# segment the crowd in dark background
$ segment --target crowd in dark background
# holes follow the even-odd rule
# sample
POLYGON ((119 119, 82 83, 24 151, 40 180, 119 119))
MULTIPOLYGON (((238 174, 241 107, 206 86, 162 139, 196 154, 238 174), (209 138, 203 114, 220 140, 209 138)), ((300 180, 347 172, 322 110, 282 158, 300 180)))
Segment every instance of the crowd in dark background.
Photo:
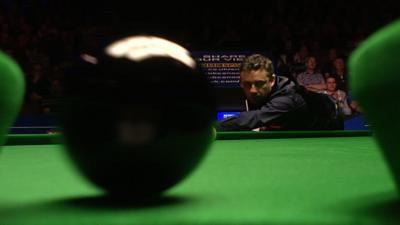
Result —
POLYGON ((72 65, 73 60, 80 51, 90 52, 95 51, 103 37, 118 33, 150 33, 160 35, 177 42, 192 51, 261 51, 268 50, 273 53, 273 59, 276 63, 278 74, 286 76, 301 72, 307 57, 312 55, 317 59, 319 71, 323 74, 330 73, 332 69, 332 60, 340 56, 346 61, 352 50, 371 33, 400 16, 400 12, 395 1, 313 1, 299 0, 295 1, 281 0, 247 3, 230 3, 237 6, 215 7, 199 3, 180 7, 159 5, 150 7, 133 5, 126 3, 116 4, 117 1, 106 2, 47 0, 0 0, 0 49, 10 54, 20 63, 26 75, 27 87, 25 103, 21 114, 45 114, 51 111, 48 103, 62 95, 65 70, 72 65))

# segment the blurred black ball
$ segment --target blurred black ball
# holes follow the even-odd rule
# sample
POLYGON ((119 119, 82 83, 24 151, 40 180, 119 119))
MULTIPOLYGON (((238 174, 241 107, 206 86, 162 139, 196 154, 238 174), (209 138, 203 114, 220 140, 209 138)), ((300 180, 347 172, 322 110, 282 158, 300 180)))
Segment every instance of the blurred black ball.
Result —
POLYGON ((212 140, 212 126, 215 116, 215 101, 213 89, 206 77, 188 54, 181 51, 169 52, 174 47, 147 43, 143 47, 138 46, 125 49, 122 55, 114 55, 107 52, 107 46, 96 55, 80 54, 80 61, 70 73, 66 81, 67 101, 63 110, 59 114, 66 141, 67 151, 80 170, 94 183, 114 196, 142 198, 158 195, 183 179, 199 164, 212 140), (137 53, 143 58, 137 59, 132 56, 137 53), (183 53, 184 60, 179 60, 183 53))

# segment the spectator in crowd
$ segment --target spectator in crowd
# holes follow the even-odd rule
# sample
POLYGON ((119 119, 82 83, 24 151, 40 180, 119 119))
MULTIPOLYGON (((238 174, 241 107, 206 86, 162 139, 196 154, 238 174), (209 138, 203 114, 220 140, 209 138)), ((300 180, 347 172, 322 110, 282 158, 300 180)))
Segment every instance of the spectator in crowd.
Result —
POLYGON ((298 75, 296 78, 298 84, 305 87, 307 90, 315 92, 322 92, 326 90, 326 86, 324 77, 317 71, 317 62, 315 57, 311 56, 306 59, 306 70, 298 75))
POLYGON ((44 98, 47 98, 50 93, 50 83, 47 76, 44 66, 39 63, 35 63, 37 64, 33 64, 32 69, 27 75, 27 89, 26 93, 30 108, 31 113, 35 114, 39 114, 43 113, 43 111, 42 102, 44 98))
POLYGON ((293 61, 292 66, 291 64, 293 74, 292 75, 294 79, 297 79, 297 75, 302 71, 304 71, 307 59, 309 56, 309 51, 307 45, 303 44, 303 46, 302 44, 296 53, 295 53, 293 57, 293 61))
POLYGON ((347 76, 345 66, 345 62, 343 58, 339 57, 335 59, 333 63, 333 70, 329 76, 334 76, 336 79, 337 84, 337 88, 346 92, 348 91, 347 76))
POLYGON ((337 48, 331 47, 333 48, 329 48, 329 49, 327 52, 327 56, 323 58, 322 73, 324 74, 325 78, 329 76, 332 72, 334 69, 334 62, 338 57, 338 52, 337 48))
MULTIPOLYGON (((196 7, 183 8, 176 11, 178 18, 186 18, 191 21, 190 25, 183 25, 171 18, 163 17, 162 26, 156 12, 150 15, 144 11, 135 13, 133 21, 137 22, 132 32, 151 23, 154 19, 160 27, 166 27, 162 32, 156 25, 153 29, 163 34, 179 34, 179 37, 171 35, 171 38, 187 44, 192 50, 199 51, 217 50, 222 51, 245 51, 271 49, 280 42, 282 47, 274 54, 277 59, 277 73, 288 77, 297 75, 305 70, 305 60, 310 54, 317 55, 324 75, 335 75, 338 88, 346 92, 347 86, 346 72, 342 73, 339 69, 332 71, 333 61, 344 52, 343 59, 370 33, 385 24, 397 18, 399 12, 390 4, 377 4, 372 12, 384 12, 385 16, 377 17, 370 17, 366 6, 360 14, 354 14, 354 10, 359 10, 359 2, 346 2, 346 7, 342 7, 342 3, 332 1, 327 5, 321 1, 311 3, 300 1, 277 0, 269 2, 268 13, 259 13, 239 9, 219 10, 213 7, 200 10, 196 7), (319 52, 326 52, 327 57, 320 57, 319 52), (337 8, 341 8, 340 16, 337 16, 337 8)), ((70 1, 36 1, 26 0, 14 1, 0 1, 0 48, 14 57, 21 65, 27 75, 27 83, 31 83, 31 68, 38 63, 44 68, 51 68, 61 62, 67 65, 76 55, 77 49, 85 49, 89 51, 98 45, 97 35, 108 36, 110 31, 126 26, 122 22, 127 21, 116 10, 115 6, 105 6, 108 16, 101 19, 94 18, 95 12, 87 13, 81 6, 92 7, 92 5, 76 1, 78 8, 70 1)), ((51 84, 54 76, 50 73, 47 80, 51 84)), ((62 78, 57 81, 62 87, 62 78)), ((30 103, 31 98, 27 98, 25 102, 30 103)), ((357 108, 355 101, 353 109, 357 108)), ((314 91, 324 90, 318 88, 314 91)))
POLYGON ((351 107, 349 106, 346 92, 337 88, 336 76, 330 76, 326 78, 326 84, 327 88, 326 93, 335 104, 337 108, 337 114, 340 116, 346 117, 351 115, 352 113, 351 107))
POLYGON ((361 108, 356 100, 352 98, 351 93, 348 95, 348 99, 349 105, 352 110, 352 116, 356 116, 362 113, 363 112, 362 108, 361 108))

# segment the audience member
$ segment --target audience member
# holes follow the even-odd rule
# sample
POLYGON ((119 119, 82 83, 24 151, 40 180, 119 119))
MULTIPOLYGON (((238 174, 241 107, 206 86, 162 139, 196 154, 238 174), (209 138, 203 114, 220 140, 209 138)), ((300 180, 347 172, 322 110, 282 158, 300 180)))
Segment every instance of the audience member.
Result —
POLYGON ((316 57, 311 56, 307 58, 306 63, 306 70, 298 75, 296 77, 297 83, 302 86, 304 86, 307 90, 315 92, 322 92, 326 90, 326 86, 325 81, 322 75, 318 72, 316 68, 317 66, 317 62, 315 58, 316 57))
POLYGON ((330 76, 326 78, 326 84, 327 88, 326 92, 330 98, 335 104, 337 108, 337 114, 344 117, 352 115, 352 111, 349 105, 348 106, 348 101, 346 92, 337 88, 337 86, 336 77, 332 76, 330 76))
POLYGON ((333 76, 336 78, 337 86, 338 89, 348 92, 348 88, 347 75, 345 67, 345 62, 343 58, 339 57, 335 59, 333 63, 333 70, 329 76, 333 76))

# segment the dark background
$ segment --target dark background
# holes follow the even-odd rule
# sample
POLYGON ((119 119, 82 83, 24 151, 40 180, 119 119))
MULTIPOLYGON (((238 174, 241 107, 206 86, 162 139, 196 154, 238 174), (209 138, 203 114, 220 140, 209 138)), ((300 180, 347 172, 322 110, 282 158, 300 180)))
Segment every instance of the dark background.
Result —
MULTIPOLYGON (((0 0, 0 49, 13 56, 21 65, 26 75, 27 89, 24 105, 21 110, 21 115, 51 115, 54 103, 62 96, 65 73, 80 51, 90 52, 96 50, 103 40, 117 34, 150 34, 159 35, 182 45, 191 51, 271 51, 273 60, 277 65, 282 54, 289 59, 285 65, 276 67, 278 75, 288 76, 299 68, 293 60, 294 56, 306 47, 308 55, 315 55, 322 73, 325 65, 329 65, 329 51, 334 48, 338 56, 347 60, 350 53, 369 35, 384 25, 398 18, 400 13, 397 1, 393 0, 380 1, 376 0, 365 1, 291 0, 243 1, 234 2, 206 1, 177 2, 139 1, 115 1, 15 0, 0 0)), ((242 104, 241 91, 237 89, 217 89, 219 110, 239 110, 242 104)))

